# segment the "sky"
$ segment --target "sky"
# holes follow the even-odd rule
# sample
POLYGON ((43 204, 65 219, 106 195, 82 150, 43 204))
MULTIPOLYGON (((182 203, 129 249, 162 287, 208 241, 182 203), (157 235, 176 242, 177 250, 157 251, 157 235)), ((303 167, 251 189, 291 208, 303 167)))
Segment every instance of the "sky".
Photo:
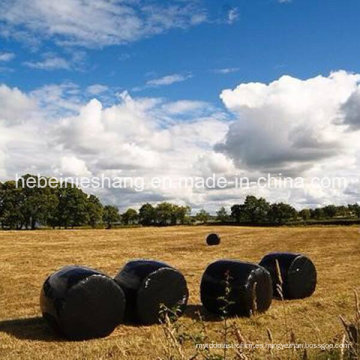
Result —
POLYGON ((14 178, 16 174, 33 173, 49 176, 136 176, 148 180, 158 175, 175 179, 180 177, 243 176, 255 179, 270 173, 305 178, 307 184, 301 188, 272 189, 253 186, 249 188, 183 189, 149 188, 140 192, 133 189, 92 190, 105 202, 124 208, 147 202, 170 201, 213 212, 219 207, 241 202, 247 194, 263 196, 272 201, 289 202, 298 208, 322 206, 331 203, 342 204, 360 202, 359 170, 360 90, 359 1, 355 0, 181 0, 166 1, 144 0, 64 0, 57 2, 46 0, 0 0, 0 181, 14 178), (346 177, 346 186, 326 188, 313 183, 312 178, 321 177, 346 177))

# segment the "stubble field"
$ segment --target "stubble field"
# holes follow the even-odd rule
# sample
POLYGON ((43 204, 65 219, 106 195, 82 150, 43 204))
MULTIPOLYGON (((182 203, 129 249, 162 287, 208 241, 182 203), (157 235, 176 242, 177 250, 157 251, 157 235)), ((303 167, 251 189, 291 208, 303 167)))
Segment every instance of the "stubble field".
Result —
MULTIPOLYGON (((42 320, 39 305, 39 293, 44 280, 49 274, 65 265, 72 264, 86 265, 102 271, 112 276, 130 259, 145 258, 165 261, 182 271, 187 280, 190 293, 189 309, 178 322, 181 331, 203 333, 202 324, 197 321, 199 310, 205 321, 207 340, 221 343, 224 324, 221 320, 206 313, 200 306, 199 291, 200 280, 206 265, 217 259, 226 258, 257 262, 267 253, 273 251, 290 251, 306 253, 314 262, 318 272, 318 284, 315 294, 307 299, 283 302, 275 300, 267 312, 248 319, 230 319, 230 326, 234 323, 246 343, 269 343, 269 335, 274 343, 287 343, 294 340, 300 343, 341 343, 343 329, 338 315, 350 318, 354 315, 354 290, 360 291, 360 233, 357 227, 260 228, 203 226, 195 227, 141 228, 110 230, 14 231, 0 232, 0 359, 167 359, 173 342, 166 340, 164 328, 159 325, 145 327, 121 325, 107 338, 80 342, 69 342, 56 337, 42 320), (213 230, 223 237, 220 246, 206 247, 204 236, 213 230)), ((242 353, 249 358, 281 358, 286 359, 299 356, 300 352, 285 350, 249 351, 242 353)), ((188 340, 180 350, 188 357, 195 353, 195 345, 188 340)), ((308 350, 307 358, 326 358, 328 354, 320 350, 308 350)), ((231 343, 239 341, 239 332, 237 336, 228 335, 231 343)), ((174 356, 180 357, 179 349, 174 348, 174 356)), ((231 359, 235 354, 229 349, 228 355, 231 359)), ((197 358, 202 360, 204 354, 199 354, 197 358)))

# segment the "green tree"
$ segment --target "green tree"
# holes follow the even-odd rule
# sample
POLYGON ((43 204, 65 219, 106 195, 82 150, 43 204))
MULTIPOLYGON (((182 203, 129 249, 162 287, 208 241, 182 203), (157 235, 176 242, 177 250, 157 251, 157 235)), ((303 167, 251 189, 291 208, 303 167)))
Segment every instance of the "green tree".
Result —
POLYGON ((288 204, 282 203, 283 202, 279 203, 271 204, 268 214, 269 221, 273 224, 280 225, 286 224, 288 222, 295 219, 297 215, 297 211, 293 207, 288 204))
POLYGON ((360 205, 358 204, 354 204, 352 205, 348 205, 349 211, 355 216, 359 218, 360 218, 360 205))
POLYGON ((106 225, 107 227, 107 229, 111 229, 113 225, 113 224, 118 223, 122 220, 121 219, 118 208, 115 206, 108 205, 104 207, 103 214, 103 221, 106 225))
POLYGON ((229 216, 225 208, 226 207, 221 207, 217 212, 217 220, 223 223, 228 221, 229 220, 229 216))
POLYGON ((24 218, 25 225, 26 229, 30 228, 34 230, 37 224, 47 224, 49 219, 56 208, 58 204, 58 198, 55 189, 49 187, 46 183, 48 179, 46 178, 41 178, 28 174, 18 180, 17 187, 22 190, 24 197, 24 201, 21 208, 21 212, 24 218), (34 185, 30 185, 30 179, 33 181, 34 185))
POLYGON ((89 225, 94 228, 100 223, 101 223, 103 215, 103 207, 100 201, 96 196, 92 195, 90 195, 87 200, 87 209, 89 220, 89 225))
POLYGON ((190 215, 191 209, 191 208, 187 206, 183 206, 173 205, 172 209, 171 224, 173 225, 180 224, 184 224, 187 220, 188 216, 190 215))
POLYGON ((324 216, 328 218, 334 218, 337 213, 337 207, 334 205, 328 205, 323 208, 324 216))
POLYGON ((209 221, 210 218, 210 214, 203 209, 201 209, 196 215, 195 217, 197 221, 198 221, 205 224, 209 221))
POLYGON ((71 185, 72 184, 66 184, 59 188, 57 192, 59 201, 55 214, 54 218, 58 226, 62 226, 66 228, 88 224, 90 219, 88 212, 88 199, 87 195, 80 189, 71 185))
POLYGON ((230 217, 237 223, 240 223, 244 217, 243 212, 243 206, 238 204, 236 204, 231 207, 231 213, 230 217))
POLYGON ((7 228, 12 229, 20 229, 24 227, 25 221, 24 217, 21 210, 22 210, 24 202, 24 195, 22 189, 17 188, 15 181, 8 181, 1 185, 0 194, 0 211, 1 225, 3 229, 7 228))
POLYGON ((322 208, 318 208, 314 209, 310 209, 311 215, 311 217, 312 219, 321 220, 325 218, 325 216, 324 212, 322 208))
POLYGON ((145 226, 149 226, 155 224, 156 220, 156 211, 154 207, 149 203, 145 203, 147 204, 142 205, 140 209, 139 210, 139 223, 145 226))
POLYGON ((309 220, 311 218, 311 214, 310 209, 302 209, 299 213, 300 217, 305 221, 309 220))
POLYGON ((131 208, 124 213, 123 213, 121 217, 123 222, 127 225, 134 224, 138 221, 138 214, 136 210, 131 208))
POLYGON ((244 222, 254 224, 260 224, 268 222, 268 213, 270 209, 270 204, 263 198, 257 198, 251 195, 248 195, 245 200, 244 204, 240 205, 236 205, 232 206, 231 211, 231 217, 238 223, 244 222))
POLYGON ((173 206, 172 204, 167 202, 163 202, 163 203, 158 204, 155 209, 156 211, 156 221, 158 225, 163 226, 169 225, 172 223, 173 219, 173 206))

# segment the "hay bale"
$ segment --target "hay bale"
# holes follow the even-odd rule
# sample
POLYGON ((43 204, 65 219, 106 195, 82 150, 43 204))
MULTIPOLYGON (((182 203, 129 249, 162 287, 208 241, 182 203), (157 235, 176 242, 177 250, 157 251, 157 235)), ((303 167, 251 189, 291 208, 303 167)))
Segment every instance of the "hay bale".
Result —
POLYGON ((312 295, 315 290, 317 281, 317 274, 316 269, 312 261, 307 257, 301 254, 293 253, 270 253, 261 260, 260 265, 266 268, 269 272, 273 281, 273 288, 274 296, 281 297, 279 290, 279 285, 284 299, 298 299, 307 297, 312 295), (278 261, 282 282, 282 286, 280 285, 280 281, 276 265, 276 260, 278 261))
POLYGON ((220 236, 218 234, 214 233, 211 233, 207 235, 206 240, 207 245, 211 246, 215 245, 219 245, 220 243, 220 236))
POLYGON ((232 260, 219 260, 210 264, 206 269, 202 277, 200 289, 202 303, 207 310, 214 313, 222 315, 225 309, 227 315, 249 316, 255 312, 264 312, 270 307, 272 300, 272 284, 270 274, 262 267, 256 264, 232 260), (227 288, 229 292, 225 297, 227 288))
POLYGON ((127 263, 123 269, 116 275, 115 280, 122 288, 125 292, 127 307, 126 305, 125 316, 130 321, 145 325, 158 323, 162 320, 160 314, 162 305, 171 310, 177 308, 179 317, 183 313, 186 307, 189 295, 186 281, 183 275, 178 271, 165 263, 151 260, 135 260, 127 263))
POLYGON ((111 333, 117 325, 122 322, 125 308, 125 296, 122 290, 113 279, 99 272, 85 267, 71 266, 67 266, 47 277, 43 285, 40 298, 40 305, 43 316, 52 328, 60 334, 71 340, 83 340, 93 338, 105 337, 111 333))

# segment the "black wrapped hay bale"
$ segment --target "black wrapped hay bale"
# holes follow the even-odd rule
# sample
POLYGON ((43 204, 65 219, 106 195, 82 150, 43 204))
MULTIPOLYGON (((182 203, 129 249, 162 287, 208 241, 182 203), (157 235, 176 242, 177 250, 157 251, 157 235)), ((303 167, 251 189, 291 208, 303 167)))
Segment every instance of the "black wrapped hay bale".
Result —
POLYGON ((219 245, 220 243, 220 237, 219 235, 215 233, 212 233, 207 235, 206 240, 207 245, 211 246, 214 245, 219 245))
POLYGON ((205 308, 209 311, 218 314, 223 315, 225 309, 227 315, 249 316, 256 312, 264 312, 270 307, 272 300, 272 282, 269 272, 259 265, 251 263, 232 260, 219 260, 210 264, 206 269, 203 275, 200 288, 201 300, 205 308), (225 295, 228 288, 228 296, 225 295))
POLYGON ((66 266, 48 277, 43 285, 40 298, 40 305, 43 316, 54 330, 69 339, 74 340, 83 340, 93 338, 104 337, 110 334, 118 324, 122 323, 125 307, 125 296, 122 290, 114 280, 107 276, 99 272, 86 267, 70 266, 66 266))
POLYGON ((170 310, 176 310, 179 316, 183 313, 186 307, 189 295, 186 281, 183 275, 178 271, 165 263, 151 260, 135 260, 127 263, 123 269, 116 275, 115 280, 122 288, 125 293, 127 306, 126 307, 125 315, 128 320, 141 324, 146 325, 157 323, 161 321, 161 316, 162 306, 170 310))
POLYGON ((307 297, 312 295, 315 290, 317 281, 317 274, 315 266, 309 258, 301 254, 293 253, 270 253, 261 260, 260 265, 266 268, 270 273, 273 280, 273 286, 274 296, 280 297, 279 288, 280 287, 283 299, 298 299, 307 297), (281 285, 276 263, 276 259, 278 261, 280 273, 281 275, 282 285, 281 285))

